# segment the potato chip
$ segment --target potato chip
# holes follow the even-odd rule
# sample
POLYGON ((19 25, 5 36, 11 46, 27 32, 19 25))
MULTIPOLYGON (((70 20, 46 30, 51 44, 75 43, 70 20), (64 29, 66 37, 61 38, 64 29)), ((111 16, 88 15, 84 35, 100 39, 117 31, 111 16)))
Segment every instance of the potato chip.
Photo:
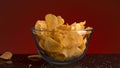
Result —
MULTIPOLYGON (((50 52, 52 53, 48 53, 50 54, 48 55, 56 60, 63 61, 67 58, 66 54, 59 52, 50 52)), ((63 51, 63 50, 62 49, 62 51, 63 51)))
POLYGON ((82 53, 82 51, 77 47, 73 47, 69 49, 66 49, 68 56, 68 58, 75 57, 77 57, 81 55, 82 53))
POLYGON ((59 32, 55 32, 53 35, 53 39, 57 41, 59 43, 61 43, 64 38, 64 36, 61 32, 57 31, 59 32))
POLYGON ((10 60, 11 59, 13 55, 10 51, 8 51, 4 52, 1 56, 0 54, 0 59, 6 60, 10 60))
POLYGON ((71 30, 84 30, 85 26, 84 26, 86 22, 86 21, 78 23, 74 22, 71 26, 71 30))
POLYGON ((46 30, 47 28, 45 21, 41 20, 38 20, 35 25, 35 29, 38 30, 46 30))
POLYGON ((78 34, 77 31, 69 31, 71 32, 67 31, 69 32, 65 35, 65 37, 62 42, 63 46, 67 47, 71 48, 69 47, 80 46, 81 44, 83 39, 82 35, 78 34))
POLYGON ((55 15, 51 14, 47 14, 45 17, 46 25, 47 23, 48 30, 50 30, 50 31, 56 28, 59 23, 57 17, 55 15))
POLYGON ((44 45, 45 41, 42 39, 40 39, 38 43, 40 47, 44 50, 45 50, 44 47, 45 49, 44 45))
POLYGON ((54 52, 59 51, 62 47, 58 42, 53 39, 49 37, 48 36, 45 40, 44 47, 45 50, 49 52, 54 52))
POLYGON ((81 46, 78 47, 82 50, 83 53, 86 48, 87 39, 85 38, 82 42, 81 46))
POLYGON ((58 26, 63 25, 64 24, 64 20, 61 16, 57 16, 58 22, 58 26))

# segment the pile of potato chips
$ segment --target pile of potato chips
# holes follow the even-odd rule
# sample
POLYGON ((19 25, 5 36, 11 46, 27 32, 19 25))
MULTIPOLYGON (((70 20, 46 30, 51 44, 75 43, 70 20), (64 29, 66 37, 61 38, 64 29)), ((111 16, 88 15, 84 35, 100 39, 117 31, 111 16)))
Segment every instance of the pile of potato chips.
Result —
POLYGON ((78 23, 75 22, 72 24, 71 25, 67 24, 64 23, 64 19, 60 16, 56 16, 52 14, 48 14, 45 16, 45 20, 38 20, 35 25, 36 34, 39 41, 39 45, 45 52, 48 56, 55 59, 55 60, 64 61, 69 59, 73 57, 77 57, 81 55, 84 51, 86 47, 87 39, 86 34, 90 34, 92 32, 85 31, 92 28, 90 27, 85 28, 85 26, 84 26, 86 22, 86 21, 78 23))

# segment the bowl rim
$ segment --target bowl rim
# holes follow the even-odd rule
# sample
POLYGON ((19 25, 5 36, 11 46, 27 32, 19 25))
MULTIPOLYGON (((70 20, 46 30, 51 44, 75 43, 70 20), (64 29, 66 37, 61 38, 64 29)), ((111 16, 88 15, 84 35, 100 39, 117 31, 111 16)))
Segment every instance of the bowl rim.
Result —
MULTIPOLYGON (((82 31, 93 31, 93 27, 90 27, 90 29, 86 29, 78 30, 67 30, 69 31, 65 30, 60 30, 62 31, 69 32, 82 31)), ((44 30, 40 29, 42 30, 35 29, 34 27, 32 28, 31 29, 32 33, 34 31, 41 31, 39 32, 43 31, 42 32, 46 31, 49 32, 54 32, 52 31, 56 32, 60 32, 58 31, 54 31, 56 30, 51 31, 47 30, 44 30)))

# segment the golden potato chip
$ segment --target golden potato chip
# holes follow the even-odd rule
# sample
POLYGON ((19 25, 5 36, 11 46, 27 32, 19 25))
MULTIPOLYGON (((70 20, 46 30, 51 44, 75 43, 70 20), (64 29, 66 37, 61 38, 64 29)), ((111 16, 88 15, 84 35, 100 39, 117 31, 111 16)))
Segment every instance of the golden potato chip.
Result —
POLYGON ((58 26, 63 25, 64 24, 64 20, 61 16, 57 16, 58 22, 58 26))
POLYGON ((78 23, 74 22, 71 26, 71 30, 84 30, 85 26, 84 26, 86 22, 86 21, 78 23))
POLYGON ((10 51, 8 51, 4 52, 1 56, 0 54, 0 59, 6 60, 10 60, 11 59, 13 55, 10 51))
MULTIPOLYGON (((77 57, 82 54, 82 51, 77 46, 73 46, 72 48, 64 48, 60 52, 57 53, 60 54, 59 57, 63 58, 61 60, 70 59, 71 57, 77 57), (60 55, 62 55, 60 56, 60 55)), ((58 56, 57 54, 56 56, 58 56)), ((57 58, 57 57, 56 58, 57 58)))
POLYGON ((36 32, 37 36, 39 39, 40 41, 40 39, 45 40, 48 36, 45 34, 41 34, 38 32, 36 32))
POLYGON ((61 43, 64 37, 63 34, 58 31, 59 32, 54 32, 53 37, 53 39, 57 41, 59 43, 61 43))
POLYGON ((35 25, 36 32, 34 32, 38 35, 36 36, 41 36, 39 35, 44 34, 46 33, 38 30, 47 30, 47 26, 45 22, 46 21, 40 20, 38 20, 35 25))
POLYGON ((58 26, 55 30, 56 31, 62 31, 60 32, 65 31, 63 32, 67 31, 71 31, 71 27, 68 25, 62 25, 58 26))
MULTIPOLYGON (((68 58, 64 55, 67 55, 61 52, 51 52, 49 53, 48 53, 50 57, 55 58, 53 59, 63 61, 68 58)), ((63 51, 63 50, 62 49, 62 51, 63 51)))
POLYGON ((81 55, 82 53, 82 51, 77 47, 73 47, 69 49, 66 49, 68 56, 68 58, 75 57, 77 57, 81 55))
POLYGON ((49 37, 48 36, 45 40, 44 49, 49 52, 55 52, 61 49, 62 47, 58 42, 53 39, 49 37))
POLYGON ((86 48, 87 39, 85 38, 82 43, 81 46, 78 47, 82 50, 83 53, 86 48))
POLYGON ((51 14, 47 14, 45 17, 46 25, 47 23, 48 30, 50 30, 50 31, 56 28, 59 22, 58 21, 57 17, 55 15, 51 14))
POLYGON ((41 20, 38 20, 35 25, 35 29, 38 30, 46 30, 47 28, 45 21, 41 20))
POLYGON ((70 48, 74 46, 78 46, 81 45, 82 42, 81 42, 83 38, 81 37, 83 36, 79 35, 76 31, 71 31, 69 32, 68 30, 68 34, 67 32, 63 40, 62 41, 62 45, 65 47, 70 48))
POLYGON ((42 39, 40 39, 38 43, 40 47, 44 50, 46 49, 44 49, 44 45, 45 41, 42 39))

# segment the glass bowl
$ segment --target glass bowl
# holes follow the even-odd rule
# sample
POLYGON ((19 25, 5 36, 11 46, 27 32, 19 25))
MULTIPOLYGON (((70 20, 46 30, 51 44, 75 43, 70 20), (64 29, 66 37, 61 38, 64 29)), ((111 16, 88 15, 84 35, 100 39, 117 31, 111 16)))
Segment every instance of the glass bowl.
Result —
MULTIPOLYGON (((86 53, 87 49, 88 49, 88 45, 91 38, 91 36, 93 32, 93 28, 84 30, 77 30, 73 31, 75 30, 71 31, 54 31, 40 30, 36 30, 33 28, 31 29, 33 37, 35 41, 36 47, 38 51, 39 55, 40 53, 41 58, 45 60, 47 62, 53 65, 68 65, 77 61, 78 61, 83 58, 86 53), (69 39, 68 40, 72 37, 73 39, 71 40, 74 40, 70 42, 71 41, 68 41, 64 42, 68 44, 69 42, 70 44, 69 45, 73 44, 71 45, 73 46, 77 44, 74 44, 74 41, 78 41, 77 42, 77 43, 82 42, 78 39, 80 38, 74 34, 77 34, 83 36, 83 39, 86 39, 86 43, 84 44, 85 48, 79 56, 78 55, 76 56, 68 57, 70 58, 60 61, 61 60, 56 60, 53 55, 52 58, 49 54, 51 53, 47 51, 46 51, 43 46, 44 44, 45 43, 41 44, 39 42, 43 36, 38 36, 40 35, 44 35, 45 38, 49 37, 50 34, 51 37, 49 38, 53 37, 54 39, 54 35, 55 33, 62 34, 66 36, 67 34, 68 37, 69 39), (69 37, 68 32, 70 35, 71 37, 69 37), (49 35, 45 35, 45 34, 49 34, 49 35)), ((59 37, 60 36, 55 36, 55 38, 59 37)), ((47 45, 49 45, 48 43, 47 45)), ((73 53, 72 55, 74 55, 73 53)))

